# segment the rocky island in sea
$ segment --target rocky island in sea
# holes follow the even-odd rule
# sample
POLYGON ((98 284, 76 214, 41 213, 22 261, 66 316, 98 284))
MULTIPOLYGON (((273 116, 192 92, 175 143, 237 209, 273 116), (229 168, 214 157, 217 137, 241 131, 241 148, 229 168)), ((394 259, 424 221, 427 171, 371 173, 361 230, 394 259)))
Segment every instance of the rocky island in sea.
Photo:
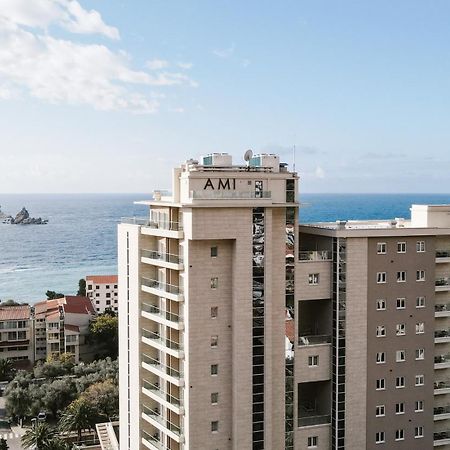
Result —
POLYGON ((40 217, 36 218, 30 217, 29 213, 25 207, 24 207, 17 213, 15 217, 2 212, 0 206, 0 223, 7 224, 20 224, 24 225, 33 224, 39 225, 48 223, 48 219, 43 219, 40 217))

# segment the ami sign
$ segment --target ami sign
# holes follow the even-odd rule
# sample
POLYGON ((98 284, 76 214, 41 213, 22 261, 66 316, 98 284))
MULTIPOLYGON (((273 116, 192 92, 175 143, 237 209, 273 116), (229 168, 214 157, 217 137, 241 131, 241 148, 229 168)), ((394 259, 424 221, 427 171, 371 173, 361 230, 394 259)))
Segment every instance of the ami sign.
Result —
POLYGON ((203 189, 205 190, 209 189, 214 190, 227 190, 236 189, 236 179, 234 178, 226 178, 222 179, 222 178, 210 180, 212 179, 208 178, 205 184, 203 189))

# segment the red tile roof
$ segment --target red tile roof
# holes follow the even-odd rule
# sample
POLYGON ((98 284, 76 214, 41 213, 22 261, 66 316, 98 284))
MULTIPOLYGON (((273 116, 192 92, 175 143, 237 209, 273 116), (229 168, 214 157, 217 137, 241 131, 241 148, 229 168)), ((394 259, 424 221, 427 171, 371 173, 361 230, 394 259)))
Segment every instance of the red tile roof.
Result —
POLYGON ((13 320, 26 320, 30 318, 30 306, 26 305, 22 306, 6 306, 0 307, 0 321, 13 320))
POLYGON ((65 330, 71 331, 79 333, 80 332, 79 327, 75 325, 65 324, 64 325, 65 330))
POLYGON ((84 314, 96 314, 90 299, 88 297, 80 296, 64 296, 65 303, 62 305, 65 313, 84 314))
POLYGON ((86 281, 89 281, 94 283, 103 284, 117 284, 118 282, 118 276, 116 275, 90 275, 86 276, 86 281))

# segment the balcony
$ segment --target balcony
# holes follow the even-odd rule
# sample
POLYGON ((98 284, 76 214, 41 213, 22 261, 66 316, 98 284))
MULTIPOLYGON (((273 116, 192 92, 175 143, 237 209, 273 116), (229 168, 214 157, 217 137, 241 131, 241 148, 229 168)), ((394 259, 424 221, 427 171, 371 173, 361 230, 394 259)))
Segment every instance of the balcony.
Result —
POLYGON ((438 355, 434 357, 434 368, 437 369, 443 369, 450 368, 450 354, 445 354, 447 355, 438 355))
POLYGON ((434 447, 442 446, 450 444, 450 431, 442 431, 440 432, 435 432, 434 435, 434 447))
POLYGON ((298 427, 303 427, 316 425, 329 424, 331 423, 331 415, 316 415, 316 413, 311 411, 311 415, 303 415, 302 413, 302 416, 298 418, 298 427))
POLYGON ((181 257, 177 255, 151 250, 143 249, 141 252, 141 262, 175 270, 183 270, 183 261, 181 257))
POLYGON ((300 336, 298 345, 301 346, 308 345, 306 346, 316 345, 320 345, 327 344, 331 343, 331 336, 329 335, 310 335, 306 336, 300 336))
POLYGON ((143 317, 178 330, 184 329, 184 325, 181 316, 176 314, 163 310, 156 306, 148 303, 142 302, 142 310, 141 312, 143 317))
POLYGON ((435 290, 436 292, 449 291, 450 289, 450 278, 448 277, 442 277, 435 280, 435 290))
POLYGON ((145 446, 151 450, 163 450, 166 448, 160 440, 159 433, 154 433, 156 434, 152 435, 142 430, 141 434, 142 442, 145 446))
POLYGON ((147 217, 122 217, 121 223, 126 224, 140 225, 142 234, 164 237, 167 237, 179 239, 183 237, 183 228, 182 223, 178 222, 161 220, 151 220, 147 217))
POLYGON ((167 338, 162 338, 158 332, 153 331, 142 328, 142 341, 147 344, 159 350, 167 353, 177 358, 182 358, 183 356, 182 351, 183 347, 182 343, 175 342, 167 338))
POLYGON ((151 294, 161 297, 167 298, 176 301, 182 301, 183 297, 182 290, 180 286, 173 285, 158 281, 153 279, 142 277, 141 282, 142 286, 142 290, 151 294))
POLYGON ((227 200, 237 200, 260 199, 272 199, 271 191, 263 191, 259 192, 251 191, 243 191, 221 190, 204 190, 200 191, 190 191, 190 198, 197 200, 212 200, 210 199, 218 200, 222 199, 227 200))
POLYGON ((142 364, 143 368, 156 375, 169 381, 173 384, 180 387, 184 385, 184 381, 182 378, 182 373, 178 370, 172 368, 163 364, 157 359, 153 358, 146 354, 142 354, 142 364))
POLYGON ((163 391, 158 383, 151 383, 145 380, 142 380, 142 389, 143 393, 157 402, 163 404, 167 408, 179 415, 182 413, 181 401, 177 398, 168 393, 163 391))
POLYGON ((450 406, 441 406, 439 407, 434 407, 433 412, 434 416, 434 420, 436 421, 448 419, 450 418, 450 406))
POLYGON ((434 395, 439 395, 446 394, 450 393, 450 381, 435 381, 434 384, 434 395))
POLYGON ((299 254, 299 262, 318 261, 331 261, 332 257, 331 256, 331 252, 329 251, 324 250, 322 251, 300 251, 299 254))
POLYGON ((450 330, 446 329, 448 330, 435 330, 434 334, 435 338, 434 340, 436 344, 441 343, 446 343, 450 342, 450 330))
POLYGON ((446 263, 450 262, 450 250, 436 250, 436 263, 446 263))
POLYGON ((448 304, 435 304, 435 317, 450 317, 450 303, 446 303, 448 304))
POLYGON ((158 408, 153 409, 143 405, 143 410, 142 414, 143 418, 156 428, 162 431, 173 439, 177 442, 183 441, 180 439, 182 432, 181 427, 171 422, 162 416, 158 408))

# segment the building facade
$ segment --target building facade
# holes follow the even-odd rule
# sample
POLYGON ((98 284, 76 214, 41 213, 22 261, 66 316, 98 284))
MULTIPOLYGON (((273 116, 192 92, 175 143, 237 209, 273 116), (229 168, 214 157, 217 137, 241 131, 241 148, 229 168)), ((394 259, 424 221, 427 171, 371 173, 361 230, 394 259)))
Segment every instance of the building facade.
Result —
POLYGON ((101 314, 108 310, 118 313, 118 275, 88 275, 86 278, 86 294, 90 299, 97 314, 101 314))
POLYGON ((120 428, 120 448, 125 450, 146 449, 255 449, 322 449, 345 450, 450 448, 450 270, 450 206, 413 206, 411 220, 346 222, 298 225, 298 178, 273 155, 258 155, 242 166, 233 166, 229 155, 213 153, 199 162, 191 160, 173 170, 172 197, 162 197, 156 192, 153 201, 142 202, 150 207, 149 217, 124 219, 119 228, 119 288, 120 428))

